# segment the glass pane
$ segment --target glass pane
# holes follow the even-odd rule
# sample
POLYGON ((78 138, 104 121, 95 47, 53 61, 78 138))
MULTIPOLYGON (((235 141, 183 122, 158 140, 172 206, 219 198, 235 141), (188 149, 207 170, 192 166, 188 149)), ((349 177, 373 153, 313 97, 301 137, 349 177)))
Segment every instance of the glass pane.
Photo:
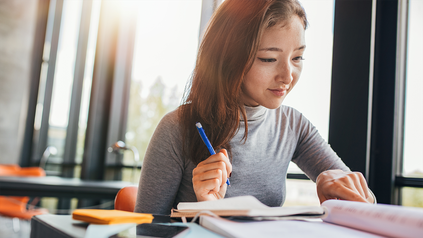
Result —
MULTIPOLYGON (((333 35, 333 18, 334 0, 302 0, 301 2, 307 14, 309 25, 305 35, 307 48, 304 55, 305 60, 302 73, 300 79, 295 87, 285 100, 284 104, 295 108, 305 115, 316 127, 323 138, 328 141, 330 102, 331 79, 332 59, 333 35)), ((302 173, 302 171, 292 162, 287 172, 292 173, 302 173)))
MULTIPOLYGON (((97 37, 99 23, 101 0, 94 0, 93 2, 91 14, 90 24, 88 40, 87 51, 85 66, 82 95, 80 112, 78 128, 77 151, 75 161, 77 164, 81 164, 83 156, 85 139, 85 135, 88 117, 89 102, 91 93, 92 80, 94 64, 95 53, 96 49, 97 37)), ((76 169, 74 177, 80 177, 80 170, 76 169)))
POLYGON ((423 89, 423 74, 421 68, 423 64, 423 43, 423 15, 421 14, 423 11, 423 1, 419 0, 410 0, 409 3, 407 55, 406 78, 405 119, 405 123, 403 157, 403 176, 418 177, 423 177, 423 152, 422 148, 423 142, 423 95, 421 92, 423 89))
POLYGON ((74 69, 80 21, 82 6, 82 0, 65 0, 63 6, 62 18, 60 28, 59 43, 57 51, 56 67, 55 70, 49 121, 48 137, 47 146, 54 146, 57 150, 56 154, 51 154, 46 169, 55 171, 60 170, 60 164, 62 160, 65 145, 66 131, 68 123, 71 94, 72 85, 74 77, 74 69), (53 166, 57 164, 59 166, 53 166))
MULTIPOLYGON (((68 124, 72 89, 74 81, 74 77, 75 63, 80 29, 80 22, 83 5, 83 0, 65 0, 63 4, 63 9, 60 28, 59 41, 57 52, 56 66, 55 70, 50 112, 47 144, 51 149, 45 167, 49 175, 59 175, 61 171, 66 135, 68 124)), ((89 102, 91 87, 98 26, 101 0, 94 0, 92 3, 92 8, 85 65, 80 114, 78 125, 78 134, 75 163, 80 164, 82 160, 89 102)), ((36 121, 34 127, 36 131, 40 129, 41 115, 45 84, 45 74, 50 62, 48 62, 48 55, 50 51, 51 25, 46 38, 43 57, 45 61, 42 66, 41 80, 38 103, 36 121)), ((74 171, 74 177, 80 177, 80 169, 77 165, 74 171)), ((52 22, 52 17, 49 15, 49 26, 52 22)), ((50 8, 54 10, 54 5, 50 8)))
POLYGON ((401 198, 402 196, 401 202, 403 206, 420 207, 422 207, 423 209, 423 188, 404 187, 402 188, 401 189, 401 198))
POLYGON ((304 180, 288 179, 286 183, 286 192, 287 190, 284 206, 320 206, 320 202, 317 195, 317 192, 315 183, 309 180, 304 180))
MULTIPOLYGON (((189 79, 195 65, 198 44, 201 9, 201 1, 172 0, 174 1, 140 1, 136 2, 138 9, 138 18, 131 86, 129 108, 128 123, 126 137, 126 144, 137 147, 142 161, 149 141, 160 119, 167 113, 177 108, 180 103, 186 83, 189 79), (151 24, 151 19, 154 19, 154 24, 151 24)), ((124 164, 133 165, 133 157, 131 153, 124 153, 124 164)))

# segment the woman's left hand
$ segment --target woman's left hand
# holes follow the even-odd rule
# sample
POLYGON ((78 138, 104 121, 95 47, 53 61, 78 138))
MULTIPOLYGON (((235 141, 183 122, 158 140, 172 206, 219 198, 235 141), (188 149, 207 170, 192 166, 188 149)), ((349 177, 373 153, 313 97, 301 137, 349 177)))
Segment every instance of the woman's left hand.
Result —
POLYGON ((317 193, 321 204, 326 200, 331 199, 335 199, 355 201, 370 203, 374 203, 374 198, 372 194, 367 185, 367 183, 363 175, 359 172, 347 172, 340 170, 328 170, 323 172, 317 177, 316 181, 317 193))

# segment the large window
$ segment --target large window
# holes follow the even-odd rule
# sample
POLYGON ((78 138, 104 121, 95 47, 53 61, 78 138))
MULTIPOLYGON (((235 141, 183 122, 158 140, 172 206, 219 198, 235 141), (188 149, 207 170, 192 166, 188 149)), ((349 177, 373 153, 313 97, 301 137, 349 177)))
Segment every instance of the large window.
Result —
POLYGON ((47 170, 47 174, 62 175, 68 177, 79 177, 79 170, 82 160, 89 99, 90 93, 96 43, 100 4, 99 0, 83 2, 82 0, 51 0, 50 5, 44 49, 34 127, 34 146, 32 158, 33 163, 37 163, 47 170))
MULTIPOLYGON (((423 1, 417 0, 409 0, 408 25, 406 69, 405 103, 403 157, 403 163, 402 172, 404 177, 410 177, 423 178, 423 152, 422 148, 423 142, 423 95, 421 92, 423 89, 423 74, 421 70, 423 63, 423 14, 423 1)), ((423 207, 423 188, 418 188, 406 187, 401 189, 402 195, 402 204, 408 206, 414 206, 423 207)))
POLYGON ((404 145, 403 172, 404 176, 421 177, 423 178, 423 151, 421 147, 423 144, 423 95, 421 92, 423 89, 423 74, 421 67, 423 64, 423 15, 421 14, 423 11, 423 1, 417 0, 411 0, 409 3, 409 8, 407 54, 405 101, 405 120, 404 145))
MULTIPOLYGON (((47 174, 66 177, 80 177, 81 165, 83 158, 85 134, 87 123, 87 116, 91 87, 98 26, 101 1, 97 0, 90 1, 74 0, 50 0, 48 16, 42 16, 47 18, 46 32, 44 40, 44 49, 42 57, 41 72, 39 76, 39 84, 33 131, 32 155, 29 160, 31 165, 37 165, 45 169, 47 174)), ((42 206, 49 208, 51 212, 54 212, 59 201, 57 198, 43 198, 41 202, 42 206)), ((73 199, 73 208, 78 200, 73 199)))
MULTIPOLYGON (((133 6, 138 9, 134 56, 132 71, 127 130, 125 136, 126 143, 137 148, 142 162, 149 141, 160 119, 167 113, 177 108, 180 104, 185 87, 194 69, 199 42, 200 22, 202 5, 202 1, 189 1, 180 0, 176 1, 139 1, 133 6), (150 19, 155 19, 153 25, 150 19)), ((133 153, 127 152, 124 157, 124 164, 131 165, 135 162, 133 153)), ((126 169, 123 180, 132 181, 130 169, 126 169)))

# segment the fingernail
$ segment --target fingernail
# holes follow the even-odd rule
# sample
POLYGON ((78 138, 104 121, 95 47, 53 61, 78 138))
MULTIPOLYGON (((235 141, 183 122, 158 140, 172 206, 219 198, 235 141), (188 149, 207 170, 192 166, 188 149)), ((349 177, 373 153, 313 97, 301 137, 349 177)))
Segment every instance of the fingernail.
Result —
POLYGON ((232 173, 232 171, 229 175, 229 179, 231 177, 232 173))

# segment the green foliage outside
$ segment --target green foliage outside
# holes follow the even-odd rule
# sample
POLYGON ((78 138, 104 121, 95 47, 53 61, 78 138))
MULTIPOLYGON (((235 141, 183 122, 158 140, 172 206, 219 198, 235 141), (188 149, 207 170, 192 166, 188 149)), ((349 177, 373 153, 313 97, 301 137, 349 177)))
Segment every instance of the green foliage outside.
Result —
MULTIPOLYGON (((423 209, 423 188, 406 187, 402 187, 401 190, 402 201, 402 205, 406 206, 417 207, 422 207, 423 209)), ((418 177, 423 178, 423 172, 419 171, 415 171, 415 172, 408 174, 404 176, 411 177, 418 177)))
MULTIPOLYGON (((180 101, 181 95, 177 95, 177 88, 176 86, 168 90, 163 83, 161 77, 158 77, 149 90, 148 96, 144 98, 141 95, 143 87, 142 83, 138 81, 132 81, 131 83, 129 107, 127 131, 126 136, 126 141, 127 145, 135 146, 138 150, 140 154, 140 161, 143 161, 144 156, 149 142, 157 125, 165 114, 177 108, 180 101), (170 94, 166 92, 170 90, 170 94)), ((132 153, 124 153, 124 163, 131 165, 133 164, 133 157, 132 153)))
POLYGON ((423 188, 404 187, 404 188, 401 189, 402 197, 402 205, 405 206, 418 207, 422 207, 423 209, 423 188))

